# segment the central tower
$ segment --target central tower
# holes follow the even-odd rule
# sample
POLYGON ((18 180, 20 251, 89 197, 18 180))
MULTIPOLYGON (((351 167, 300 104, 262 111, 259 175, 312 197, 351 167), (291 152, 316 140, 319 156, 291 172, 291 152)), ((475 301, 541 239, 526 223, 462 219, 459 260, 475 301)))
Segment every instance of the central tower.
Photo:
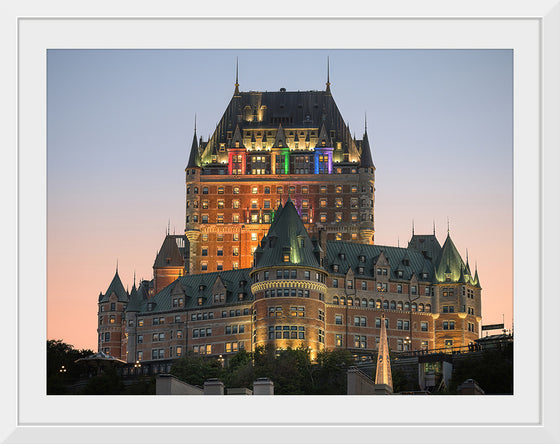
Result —
POLYGON ((267 232, 278 207, 285 204, 289 198, 308 232, 317 235, 320 230, 329 239, 374 244, 374 191, 375 171, 366 128, 362 141, 353 138, 332 96, 328 80, 325 91, 288 92, 283 88, 276 92, 240 92, 237 80, 233 96, 209 141, 198 139, 195 131, 186 172, 186 215, 185 234, 189 240, 189 273, 209 272, 250 267, 259 241, 267 232))

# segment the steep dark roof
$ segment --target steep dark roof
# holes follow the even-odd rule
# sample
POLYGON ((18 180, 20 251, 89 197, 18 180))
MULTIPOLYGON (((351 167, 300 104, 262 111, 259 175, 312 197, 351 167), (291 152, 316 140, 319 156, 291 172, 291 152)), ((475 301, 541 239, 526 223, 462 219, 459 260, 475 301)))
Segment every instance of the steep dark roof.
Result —
POLYGON ((356 276, 374 277, 376 272, 376 264, 381 252, 386 257, 391 268, 391 279, 397 279, 410 280, 413 274, 421 281, 431 281, 434 274, 434 267, 432 261, 428 260, 420 253, 414 250, 403 248, 379 245, 367 245, 349 242, 337 241, 328 241, 325 267, 329 273, 334 274, 345 275, 350 268, 356 276), (398 279, 397 270, 403 271, 403 277, 398 279), (428 273, 428 278, 422 278, 422 273, 428 273), (334 270, 334 265, 338 265, 338 272, 334 270), (363 274, 358 270, 363 267, 363 274), (364 261, 360 261, 362 255, 364 261))
POLYGON ((341 151, 359 155, 357 147, 352 138, 349 130, 331 94, 325 91, 290 91, 262 92, 251 91, 238 93, 233 96, 208 143, 202 155, 203 161, 208 162, 219 143, 228 143, 227 132, 233 133, 239 123, 241 130, 259 128, 268 129, 281 123, 284 128, 312 128, 319 129, 324 122, 327 131, 334 131, 334 140, 342 143, 341 151), (251 116, 258 115, 258 119, 247 120, 243 118, 248 112, 251 116))
POLYGON ((361 149, 360 164, 361 167, 375 167, 372 159, 372 155, 369 143, 367 132, 367 129, 364 133, 361 145, 361 149))
POLYGON ((173 310, 172 299, 178 295, 184 294, 184 306, 179 310, 190 309, 201 309, 218 306, 240 303, 244 303, 253 299, 251 291, 251 280, 249 275, 250 269, 239 269, 226 271, 182 276, 149 299, 141 301, 135 310, 144 315, 173 310), (217 304, 213 302, 213 288, 218 278, 220 278, 226 289, 225 302, 217 304), (243 300, 239 300, 239 293, 243 293, 243 300), (202 298, 202 305, 198 304, 198 298, 202 298), (151 304, 152 309, 148 311, 148 304, 151 304))
POLYGON ((177 244, 177 238, 186 238, 185 236, 179 235, 167 235, 158 253, 154 263, 154 267, 177 266, 184 266, 185 263, 182 252, 177 244))
POLYGON ((201 167, 200 162, 199 147, 197 139, 196 130, 194 133, 189 159, 187 166, 187 168, 201 167))
POLYGON ((431 234, 429 235, 413 235, 408 245, 408 249, 413 249, 424 254, 427 258, 431 258, 433 260, 437 259, 441 252, 441 246, 435 235, 431 234))
POLYGON ((122 283, 117 270, 107 290, 103 296, 99 300, 99 302, 108 302, 110 297, 114 292, 120 302, 128 302, 129 297, 122 283))
POLYGON ((270 227, 268 234, 263 240, 261 244, 262 252, 255 256, 256 260, 255 268, 268 267, 278 265, 282 266, 289 265, 295 265, 320 268, 320 265, 314 251, 315 247, 308 234, 303 223, 300 218, 292 201, 288 199, 284 206, 279 208, 270 227), (290 257, 290 262, 284 262, 283 258, 285 253, 289 253, 290 257))

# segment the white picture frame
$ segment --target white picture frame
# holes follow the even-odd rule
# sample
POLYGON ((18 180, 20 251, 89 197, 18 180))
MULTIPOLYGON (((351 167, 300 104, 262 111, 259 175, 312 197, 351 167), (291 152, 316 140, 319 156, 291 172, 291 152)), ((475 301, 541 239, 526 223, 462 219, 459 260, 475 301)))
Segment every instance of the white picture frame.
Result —
POLYGON ((5 56, 11 67, 1 72, 3 128, 3 195, 10 212, 1 231, 9 252, 1 259, 7 274, 5 296, 5 351, 1 374, 5 386, 0 438, 7 443, 30 442, 82 443, 119 442, 271 442, 427 442, 560 443, 558 354, 548 351, 557 344, 556 314, 560 309, 553 279, 557 272, 559 182, 555 170, 559 163, 560 3, 554 1, 449 4, 442 2, 412 2, 398 7, 386 5, 345 5, 334 3, 281 5, 281 18, 273 18, 278 11, 274 4, 245 6, 229 3, 155 6, 147 2, 122 2, 112 6, 67 4, 63 2, 12 2, 0 19, 5 56), (185 397, 47 397, 45 393, 46 273, 46 200, 44 190, 46 174, 46 109, 45 82, 46 48, 199 48, 284 48, 293 46, 303 48, 443 48, 512 48, 514 52, 514 230, 515 394, 511 396, 462 397, 233 397, 196 399, 196 405, 185 397), (296 42, 274 31, 286 28, 290 20, 304 21, 309 30, 305 40, 296 42), (250 41, 237 31, 248 25, 264 38, 250 41), (218 23, 220 32, 206 33, 204 42, 200 42, 201 28, 218 23), (538 293, 538 304, 524 304, 525 295, 538 293))

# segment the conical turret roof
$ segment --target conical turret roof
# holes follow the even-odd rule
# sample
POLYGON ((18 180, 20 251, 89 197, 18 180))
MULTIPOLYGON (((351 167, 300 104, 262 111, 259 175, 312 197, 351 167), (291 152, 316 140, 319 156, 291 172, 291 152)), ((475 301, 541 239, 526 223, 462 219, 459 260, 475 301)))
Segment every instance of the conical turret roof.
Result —
POLYGON ((437 261, 436 268, 436 277, 439 282, 446 281, 446 275, 449 275, 452 282, 457 282, 460 278, 461 273, 465 266, 465 265, 452 240, 449 234, 448 234, 445 242, 442 248, 440 256, 437 261))
POLYGON ((124 287, 120 278, 117 270, 107 290, 99 302, 107 302, 114 292, 120 302, 128 302, 129 297, 124 287))
POLYGON ((199 147, 197 138, 196 129, 193 136, 193 139, 187 167, 188 168, 200 167, 201 165, 200 160, 199 147))
POLYGON ((292 265, 305 266, 316 268, 321 268, 319 263, 314 253, 315 247, 308 234, 303 223, 300 218, 292 201, 288 199, 284 206, 279 208, 271 225, 268 233, 262 244, 262 252, 255 265, 256 268, 275 266, 288 266, 292 265), (289 261, 284 261, 284 255, 288 255, 289 261))
POLYGON ((364 133, 362 143, 361 145, 362 149, 360 159, 360 166, 369 168, 370 167, 374 167, 374 163, 373 163, 371 151, 368 137, 367 128, 364 133))

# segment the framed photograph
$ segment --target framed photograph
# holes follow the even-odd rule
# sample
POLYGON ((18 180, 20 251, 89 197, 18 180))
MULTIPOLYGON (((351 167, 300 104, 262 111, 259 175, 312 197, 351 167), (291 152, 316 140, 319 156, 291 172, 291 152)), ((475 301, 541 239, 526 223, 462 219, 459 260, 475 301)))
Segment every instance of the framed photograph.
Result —
MULTIPOLYGON (((3 260, 8 274, 6 332, 8 351, 2 374, 6 383, 1 437, 6 443, 27 442, 243 442, 449 442, 451 432, 456 442, 560 442, 560 429, 557 423, 560 388, 555 374, 559 359, 548 351, 558 338, 554 314, 559 308, 552 282, 559 261, 553 253, 558 245, 558 156, 560 4, 541 0, 530 5, 453 6, 424 2, 419 6, 398 7, 323 5, 318 16, 316 6, 302 5, 277 18, 273 7, 237 8, 223 2, 212 11, 208 5, 153 11, 145 5, 130 4, 131 9, 74 7, 70 10, 53 8, 47 16, 37 4, 13 5, 2 19, 6 58, 13 64, 3 74, 5 139, 3 186, 10 211, 3 231, 10 249, 3 260), (101 257, 101 249, 93 251, 87 242, 93 226, 62 225, 55 237, 47 223, 52 214, 88 211, 88 195, 80 193, 80 184, 99 168, 99 192, 118 195, 123 188, 118 169, 161 161, 133 149, 141 140, 122 140, 132 159, 101 158, 48 152, 49 128, 68 128, 68 137, 85 136, 79 150, 105 143, 109 128, 88 122, 87 131, 78 127, 80 120, 63 113, 49 115, 48 81, 75 87, 72 94, 95 94, 95 88, 72 83, 71 71, 61 74, 65 64, 52 61, 70 53, 100 56, 80 61, 92 80, 116 72, 122 77, 105 83, 114 89, 141 88, 143 79, 134 78, 136 69, 157 71, 163 55, 191 59, 179 67, 189 79, 221 82, 212 96, 196 116, 169 107, 164 96, 153 101, 159 112, 141 114, 145 126, 155 114, 166 124, 183 127, 184 157, 168 162, 183 170, 195 126, 211 131, 208 121, 218 120, 236 83, 249 90, 242 77, 259 81, 282 69, 296 70, 303 79, 301 88, 313 88, 306 77, 311 71, 320 90, 325 82, 335 90, 337 69, 348 80, 342 88, 347 97, 369 96, 363 85, 389 78, 382 68, 356 62, 354 70, 346 68, 362 54, 382 54, 395 65, 391 74, 400 75, 390 54, 416 54, 400 66, 409 81, 409 95, 422 90, 424 77, 409 75, 416 67, 439 60, 434 54, 490 54, 511 57, 513 116, 503 116, 513 122, 513 155, 504 169, 512 180, 512 224, 484 211, 489 232, 512 233, 513 256, 492 259, 506 265, 503 287, 508 289, 513 276, 513 310, 505 321, 515 329, 513 395, 473 396, 272 396, 268 397, 100 396, 46 396, 45 342, 49 335, 47 317, 56 299, 58 323, 96 325, 97 294, 84 294, 80 286, 120 258, 101 257), (75 281, 68 295, 47 294, 55 275, 49 269, 47 242, 70 236, 55 278, 75 281), (76 203, 67 204, 46 193, 47 185, 76 198, 76 203), (95 64, 109 54, 116 59, 112 68, 96 71, 95 64), (66 170, 65 176, 48 177, 59 167, 66 170), (239 78, 234 78, 236 56, 240 62, 239 78), (128 73, 119 70, 124 62, 134 67, 128 73), (276 66, 272 52, 282 62, 292 66, 276 66), (251 61, 248 69, 243 66, 244 54, 251 61), (67 121, 53 122, 54 116, 64 116, 67 121), (313 68, 301 61, 307 57, 313 61, 313 68), (232 81, 223 85, 224 70, 232 81), (82 302, 89 298, 92 302, 84 309, 82 302), (330 73, 325 59, 331 58, 330 73)), ((104 216, 98 206, 91 222, 108 231, 119 223, 117 201, 107 198, 104 216)), ((481 147, 464 147, 464 161, 473 164, 472 174, 461 177, 479 192, 488 176, 470 156, 481 147)), ((184 216, 183 184, 179 182, 169 196, 152 196, 165 212, 166 198, 175 201, 178 212, 174 220, 184 216)), ((137 196, 122 196, 123 205, 140 209, 131 218, 149 218, 144 206, 151 205, 142 190, 137 196)), ((138 229, 122 242, 114 240, 109 252, 136 247, 134 255, 146 254, 133 241, 144 234, 138 229)), ((122 116, 128 109, 106 108, 114 125, 126 124, 122 116)), ((362 136, 364 109, 352 114, 351 126, 362 136)), ((369 137, 384 114, 378 109, 367 117, 369 137)), ((471 78, 481 74, 469 62, 459 75, 471 78)), ((496 277, 494 291, 483 295, 489 305, 502 289, 496 277)), ((440 133, 458 145, 461 137, 446 127, 440 133)), ((386 113, 409 115, 396 103, 386 113)), ((410 136, 407 140, 428 151, 429 145, 410 136)), ((438 237, 444 237, 445 221, 438 219, 438 237)), ((383 240, 385 244, 407 243, 409 238, 383 240)), ((144 185, 155 179, 139 170, 144 185)), ((385 141, 375 150, 391 144, 390 131, 385 141)), ((421 222, 424 232, 433 224, 430 220, 421 222)), ((476 208, 467 194, 458 197, 476 208)), ((442 112, 440 125, 451 125, 442 112)), ((296 89, 297 84, 269 86, 296 89)), ((463 90, 464 107, 472 106, 463 90)), ((176 82, 176 76, 162 77, 163 81, 176 82)), ((453 110, 463 109, 461 102, 453 103, 453 110)), ((398 204, 384 207, 399 212, 398 204)), ((138 261, 149 264, 151 255, 138 261)), ((105 291, 109 277, 98 291, 105 291)), ((59 130, 55 137, 67 137, 59 130)))

